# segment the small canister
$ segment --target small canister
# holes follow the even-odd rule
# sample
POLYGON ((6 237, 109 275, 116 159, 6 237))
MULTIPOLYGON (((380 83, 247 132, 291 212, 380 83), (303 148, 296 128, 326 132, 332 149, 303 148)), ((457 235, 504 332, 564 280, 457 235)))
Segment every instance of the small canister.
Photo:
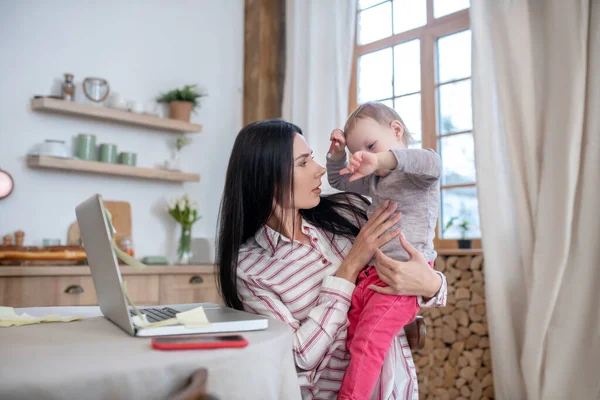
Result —
POLYGON ((104 143, 99 145, 99 161, 109 163, 113 163, 113 164, 117 162, 117 145, 113 144, 104 143))
POLYGON ((82 160, 91 161, 96 160, 95 149, 96 151, 96 136, 91 134, 80 133, 77 137, 76 157, 82 160))
POLYGON ((121 152, 119 155, 119 164, 127 165, 132 166, 136 166, 137 159, 137 155, 136 153, 128 152, 121 152))

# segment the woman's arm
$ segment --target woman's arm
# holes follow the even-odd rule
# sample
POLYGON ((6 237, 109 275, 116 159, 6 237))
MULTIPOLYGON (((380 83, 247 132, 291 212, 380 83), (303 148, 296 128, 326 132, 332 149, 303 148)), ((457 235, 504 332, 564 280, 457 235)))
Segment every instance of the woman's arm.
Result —
POLYGON ((446 307, 447 291, 447 283, 446 278, 443 273, 438 271, 434 271, 440 278, 442 283, 439 289, 434 296, 429 296, 425 297, 421 296, 418 296, 418 303, 420 307, 446 307))
POLYGON ((314 370, 320 363, 336 338, 340 330, 344 328, 347 321, 347 314, 355 285, 344 279, 337 277, 326 277, 323 281, 317 303, 302 323, 293 317, 290 311, 281 301, 278 295, 268 289, 261 286, 251 278, 238 278, 238 285, 239 295, 245 308, 249 311, 287 323, 293 329, 293 352, 296 366, 304 370, 314 370))
POLYGON ((386 232, 401 220, 401 214, 395 213, 398 205, 387 200, 380 206, 375 211, 361 229, 354 241, 352 247, 340 267, 336 275, 353 283, 356 282, 359 273, 372 259, 379 248, 393 239, 401 233, 399 228, 386 232))
POLYGON ((377 248, 394 238, 400 232, 396 231, 384 233, 398 221, 398 215, 393 216, 398 205, 387 202, 375 211, 367 223, 362 227, 346 257, 335 276, 326 277, 322 283, 317 303, 303 322, 296 320, 277 294, 254 279, 243 274, 238 275, 238 292, 244 306, 250 311, 282 321, 288 324, 294 332, 293 348, 296 365, 303 370, 312 370, 318 366, 339 332, 347 322, 347 314, 358 273, 372 258, 377 248))

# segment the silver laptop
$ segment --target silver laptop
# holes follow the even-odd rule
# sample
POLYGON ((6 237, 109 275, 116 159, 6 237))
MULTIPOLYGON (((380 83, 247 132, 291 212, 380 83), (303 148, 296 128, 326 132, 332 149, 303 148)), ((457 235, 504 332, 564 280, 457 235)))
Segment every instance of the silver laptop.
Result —
POLYGON ((83 242, 97 295, 100 308, 104 316, 130 334, 136 336, 155 336, 189 334, 235 332, 267 329, 268 325, 268 318, 236 310, 213 303, 208 303, 144 307, 138 307, 141 312, 145 314, 150 322, 155 322, 175 317, 176 313, 189 310, 202 305, 211 326, 203 328, 187 328, 182 325, 145 329, 136 328, 132 322, 133 310, 128 306, 122 290, 122 279, 116 256, 111 245, 111 229, 105 214, 101 196, 95 195, 76 207, 76 214, 83 242))

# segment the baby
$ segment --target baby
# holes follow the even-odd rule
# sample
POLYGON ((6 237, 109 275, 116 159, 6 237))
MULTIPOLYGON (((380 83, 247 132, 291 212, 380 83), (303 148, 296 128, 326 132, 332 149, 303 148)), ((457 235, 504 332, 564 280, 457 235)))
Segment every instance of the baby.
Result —
MULTIPOLYGON (((330 185, 338 190, 355 192, 372 197, 372 203, 366 212, 369 217, 386 199, 396 203, 401 214, 400 227, 408 242, 418 249, 432 266, 436 255, 433 245, 433 241, 438 213, 441 164, 439 155, 431 150, 407 148, 411 135, 396 111, 380 103, 369 102, 358 107, 349 117, 343 132, 334 129, 330 139, 335 143, 331 154, 327 161, 327 172, 330 185), (347 161, 345 146, 353 153, 351 159, 347 161)), ((359 275, 348 316, 350 324, 348 331, 347 346, 351 355, 350 363, 344 376, 338 399, 369 399, 380 374, 385 356, 394 338, 399 334, 403 327, 415 318, 419 308, 417 298, 413 296, 402 296, 382 294, 368 288, 372 285, 387 286, 379 277, 372 262, 359 275)), ((397 240, 392 240, 380 248, 384 254, 396 260, 407 261, 410 257, 397 240)))

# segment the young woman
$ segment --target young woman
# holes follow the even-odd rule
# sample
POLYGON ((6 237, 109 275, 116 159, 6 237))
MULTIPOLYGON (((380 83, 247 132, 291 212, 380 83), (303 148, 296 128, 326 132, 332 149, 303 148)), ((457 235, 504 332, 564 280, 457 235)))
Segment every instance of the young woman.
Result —
MULTIPOLYGON (((231 153, 221 207, 218 244, 219 284, 225 303, 229 306, 277 319, 287 323, 294 332, 293 352, 304 399, 335 399, 350 358, 346 343, 348 320, 347 315, 358 274, 376 256, 375 267, 382 281, 394 289, 394 294, 419 296, 420 306, 444 306, 446 297, 446 281, 442 274, 431 269, 424 257, 404 240, 400 241, 412 257, 408 262, 395 261, 379 252, 379 247, 391 240, 398 240, 399 230, 391 230, 399 220, 395 204, 383 204, 367 221, 366 210, 369 204, 363 197, 351 192, 320 197, 320 185, 325 169, 313 160, 311 151, 299 127, 281 120, 255 122, 243 128, 238 135, 231 153)), ((379 380, 372 395, 373 399, 418 398, 416 374, 406 336, 403 331, 395 339, 385 359, 379 380)))

